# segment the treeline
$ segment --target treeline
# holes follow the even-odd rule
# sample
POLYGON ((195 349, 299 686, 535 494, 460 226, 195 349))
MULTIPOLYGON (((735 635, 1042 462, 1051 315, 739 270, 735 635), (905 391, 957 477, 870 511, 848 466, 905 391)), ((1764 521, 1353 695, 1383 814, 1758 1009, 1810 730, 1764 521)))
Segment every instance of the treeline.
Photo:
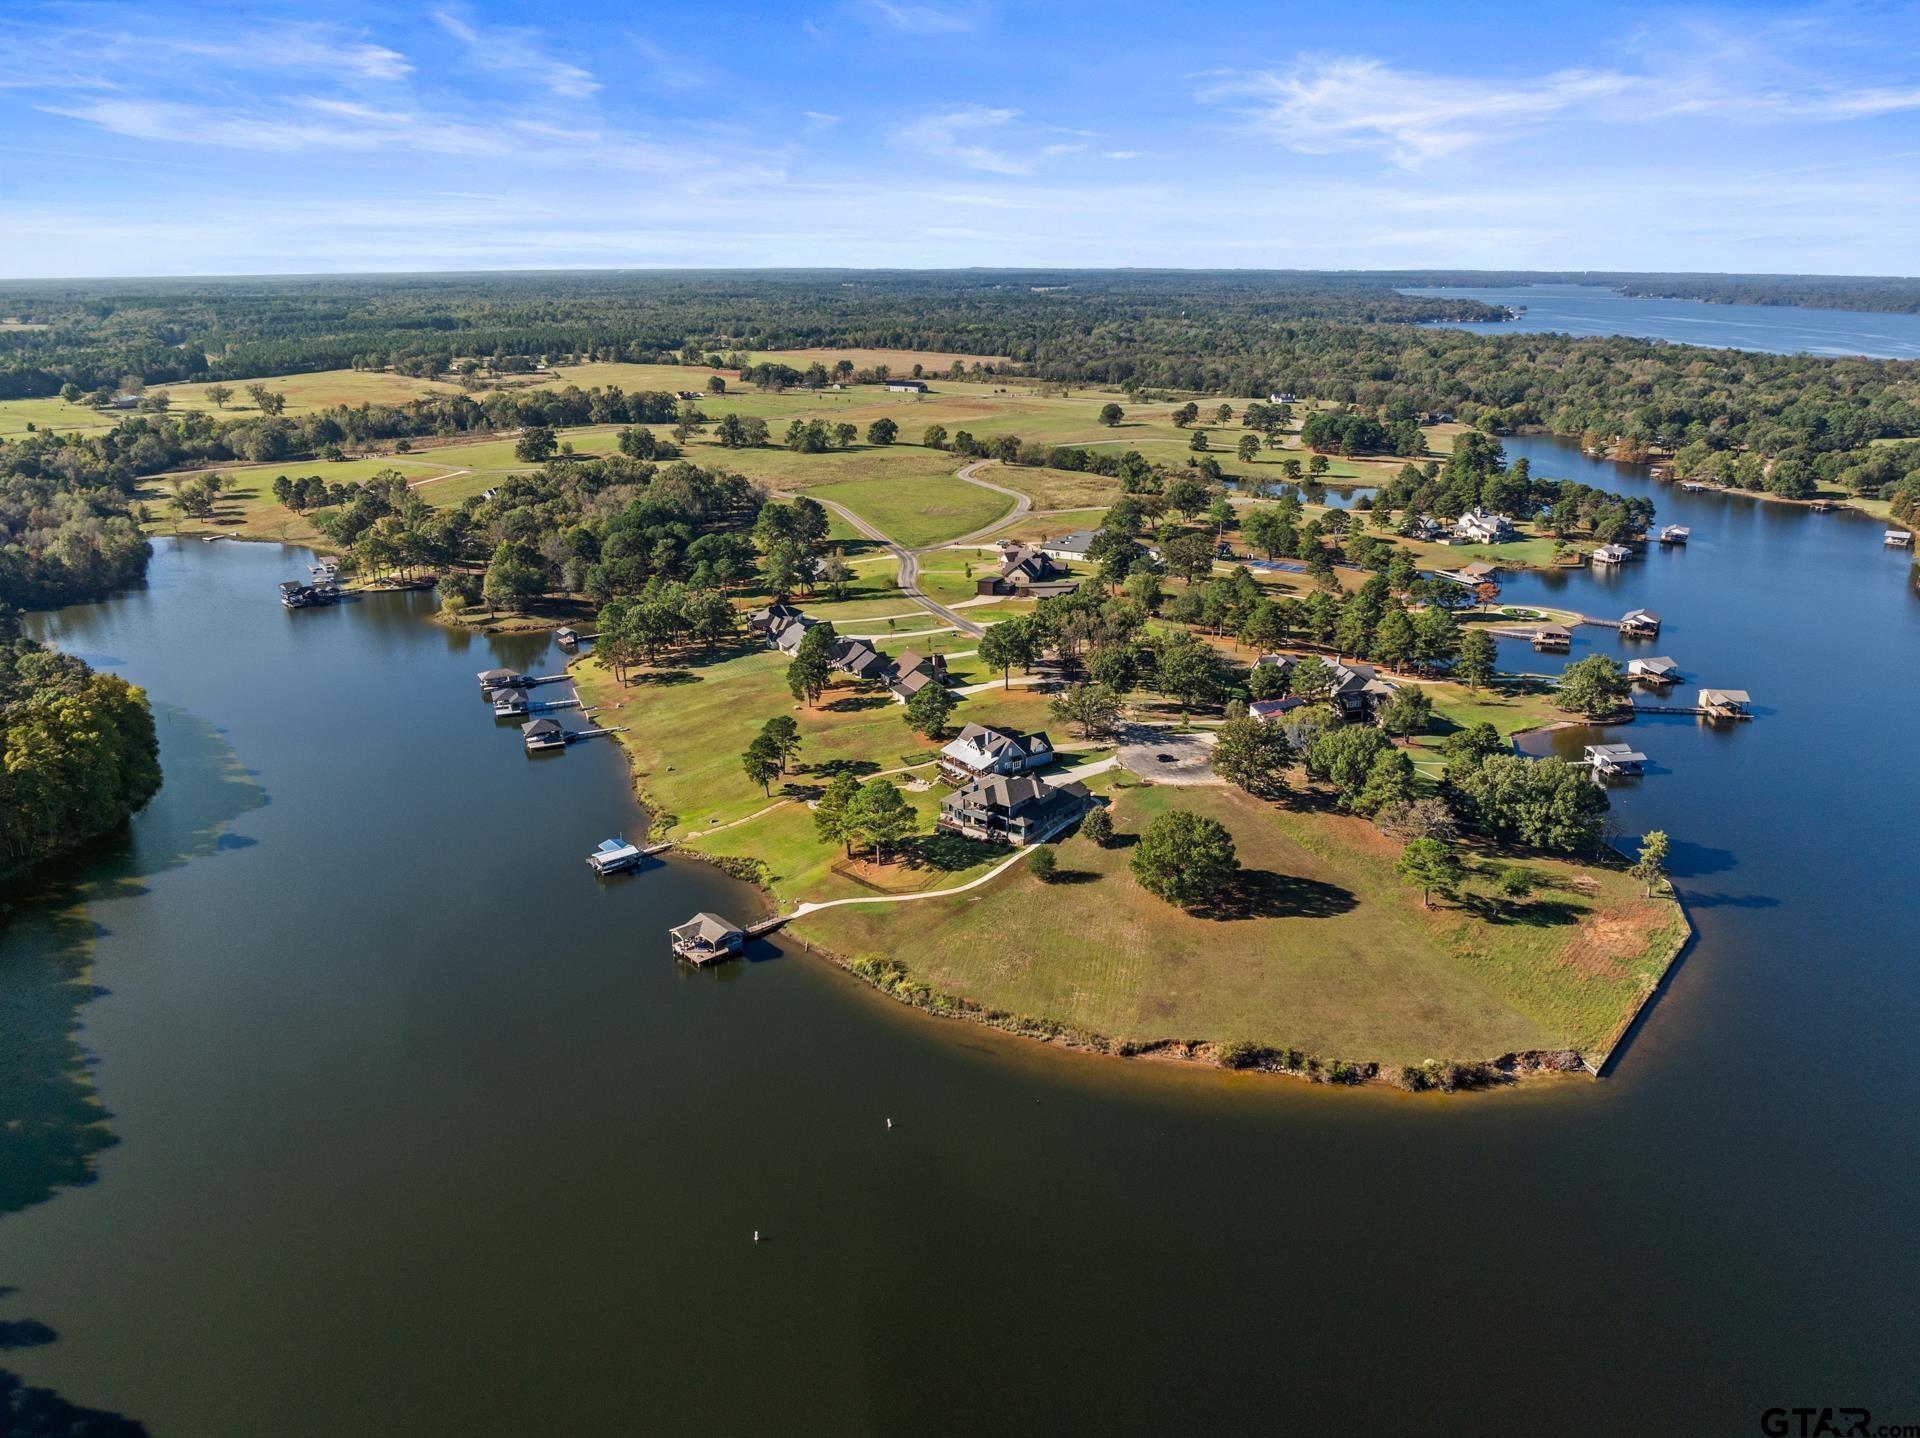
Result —
POLYGON ((47 858, 73 848, 123 822, 157 791, 161 779, 154 723, 144 692, 114 675, 96 672, 76 657, 51 651, 21 633, 16 614, 0 609, 0 780, 0 878, 16 874, 47 858))
POLYGON ((1220 303, 1263 323, 1317 317, 1365 322, 1495 318, 1499 312, 1471 301, 1403 297, 1371 277, 1258 272, 957 271, 953 272, 764 271, 581 273, 11 283, 0 287, 0 314, 46 328, 0 330, 0 398, 51 395, 68 382, 90 391, 132 374, 149 383, 193 379, 237 379, 365 365, 437 373, 459 358, 563 356, 634 362, 701 362, 743 350, 828 346, 945 350, 1031 361, 1041 335, 1080 323, 1088 309, 1139 319, 1220 303))
MULTIPOLYGON (((471 276, 283 281, 185 281, 84 285, 51 282, 0 287, 0 311, 49 327, 0 329, 0 396, 53 393, 69 382, 88 392, 131 375, 139 379, 230 378, 363 364, 431 374, 457 362, 527 370, 542 357, 740 364, 749 351, 818 345, 888 347, 1006 356, 1011 371, 1052 383, 1254 397, 1283 392, 1351 408, 1349 417, 1316 436, 1350 452, 1395 452, 1418 415, 1439 411, 1492 434, 1530 427, 1595 438, 1623 455, 1696 446, 1761 465, 1857 454, 1878 439, 1920 436, 1920 368, 1909 362, 1712 350, 1617 337, 1469 333, 1410 322, 1493 314, 1474 302, 1396 294, 1392 284, 1456 276, 1040 272, 471 276)), ((256 418, 263 447, 276 444, 270 418, 256 418)))
POLYGON ((1438 271, 1371 272, 1369 276, 1397 286, 1471 288, 1512 287, 1539 284, 1573 284, 1605 287, 1629 296, 1692 299, 1708 302, 1795 306, 1877 312, 1920 312, 1920 278, 1885 276, 1803 275, 1566 271, 1438 271))

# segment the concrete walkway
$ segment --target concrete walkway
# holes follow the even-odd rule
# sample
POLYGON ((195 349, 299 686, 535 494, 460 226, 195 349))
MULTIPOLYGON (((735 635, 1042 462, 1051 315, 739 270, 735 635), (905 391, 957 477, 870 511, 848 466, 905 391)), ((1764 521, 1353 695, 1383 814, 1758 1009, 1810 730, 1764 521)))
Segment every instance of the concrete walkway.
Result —
POLYGON ((967 892, 985 884, 1005 871, 1025 855, 1025 850, 1016 850, 1010 856, 985 874, 968 883, 947 889, 908 894, 864 896, 821 902, 808 902, 798 905, 787 917, 792 920, 816 911, 852 904, 873 903, 898 903, 947 897, 967 892))

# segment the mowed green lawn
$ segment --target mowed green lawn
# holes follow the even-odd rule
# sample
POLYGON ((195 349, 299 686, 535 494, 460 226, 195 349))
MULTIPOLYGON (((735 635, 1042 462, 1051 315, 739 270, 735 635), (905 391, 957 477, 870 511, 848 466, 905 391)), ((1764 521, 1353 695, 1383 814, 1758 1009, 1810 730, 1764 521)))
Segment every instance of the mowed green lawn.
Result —
MULTIPOLYGON (((885 693, 840 680, 815 709, 797 705, 786 686, 787 658, 756 647, 710 662, 690 653, 683 665, 645 672, 623 687, 591 656, 572 665, 582 695, 603 723, 627 726, 618 739, 630 754, 638 788, 674 821, 673 834, 707 853, 758 856, 770 866, 775 894, 786 900, 828 898, 869 891, 831 870, 843 855, 816 837, 803 800, 818 791, 837 765, 863 776, 933 762, 938 746, 907 729, 902 708, 885 693), (796 718, 802 734, 800 769, 788 776, 795 797, 775 814, 751 818, 783 796, 783 784, 776 782, 771 797, 747 779, 739 758, 768 718, 783 714, 796 718), (746 820, 716 833, 714 826, 746 820)), ((1048 727, 1046 699, 1017 689, 963 698, 951 723, 980 722, 1032 729, 1048 727)), ((967 849, 918 866, 896 865, 875 877, 884 889, 913 890, 939 887, 992 861, 992 851, 967 849)), ((921 832, 930 837, 939 794, 931 790, 910 796, 921 815, 921 832)), ((930 648, 924 640, 899 640, 880 645, 891 655, 930 648)), ((937 643, 942 650, 959 647, 951 637, 937 643)))
POLYGON ((1247 1041, 1298 1048, 1323 1058, 1391 1063, 1492 1058, 1511 1051, 1573 1047, 1598 1058, 1663 971, 1680 936, 1678 911, 1668 902, 1643 900, 1630 877, 1543 860, 1526 863, 1551 885, 1490 923, 1453 906, 1426 912, 1391 872, 1397 847, 1355 818, 1265 805, 1231 789, 1159 787, 1117 790, 1113 816, 1121 833, 1137 833, 1157 814, 1180 807, 1217 817, 1232 832, 1252 884, 1240 910, 1229 917, 1188 915, 1145 892, 1127 871, 1128 848, 1102 849, 1075 835, 1059 844, 1060 881, 1043 885, 1018 866, 980 891, 907 904, 843 907, 807 916, 794 926, 802 936, 848 958, 891 957, 932 989, 995 1009, 1129 1040, 1247 1041))

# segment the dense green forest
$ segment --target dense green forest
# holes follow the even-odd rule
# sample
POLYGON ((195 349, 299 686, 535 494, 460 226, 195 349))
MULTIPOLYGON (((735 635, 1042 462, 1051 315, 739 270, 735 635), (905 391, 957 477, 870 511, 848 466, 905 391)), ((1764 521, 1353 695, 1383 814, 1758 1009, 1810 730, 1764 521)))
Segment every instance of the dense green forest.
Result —
POLYGON ((0 398, 50 396, 69 383, 90 392, 134 374, 148 384, 199 378, 236 379, 364 365, 433 373, 458 357, 563 354, 645 363, 726 350, 837 345, 951 350, 1032 360, 1041 337, 1080 326, 1093 313, 1119 324, 1151 326, 1194 305, 1246 324, 1325 317, 1361 322, 1499 318, 1499 311, 1472 301, 1405 297, 1371 277, 1240 272, 918 271, 693 272, 677 271, 13 283, 0 285, 0 316, 43 328, 0 328, 0 398))
POLYGON ((16 614, 0 610, 0 795, 0 877, 11 875, 110 830, 144 805, 158 789, 161 778, 154 722, 144 692, 112 674, 97 673, 76 657, 51 651, 21 633, 16 614))

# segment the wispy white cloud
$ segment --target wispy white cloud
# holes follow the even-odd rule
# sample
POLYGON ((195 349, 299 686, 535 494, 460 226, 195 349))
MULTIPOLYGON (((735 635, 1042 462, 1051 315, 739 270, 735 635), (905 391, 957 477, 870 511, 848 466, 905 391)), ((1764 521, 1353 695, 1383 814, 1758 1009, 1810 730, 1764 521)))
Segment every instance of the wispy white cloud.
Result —
POLYGON ((519 77, 561 98, 585 99, 604 87, 588 70, 546 53, 537 32, 519 27, 477 27, 452 10, 435 10, 431 16, 445 31, 466 46, 469 62, 489 72, 519 77))
POLYGON ((926 113, 896 128, 894 142, 918 153, 978 171, 1011 176, 1029 175, 1045 161, 1085 152, 1090 146, 1081 138, 1060 139, 1056 136, 1082 137, 1096 132, 1022 123, 1022 112, 1016 109, 965 103, 926 113))
POLYGON ((377 81, 403 80, 415 68, 405 55, 381 45, 341 38, 315 26, 265 27, 219 40, 193 35, 176 35, 141 41, 143 45, 154 44, 182 55, 211 59, 237 68, 313 70, 377 81))
POLYGON ((1352 57, 1308 57, 1286 71, 1219 72, 1209 77, 1195 95, 1203 103, 1225 104, 1237 110, 1255 132, 1304 154, 1374 150, 1407 167, 1455 154, 1552 115, 1622 95, 1635 86, 1633 77, 1614 71, 1566 70, 1529 81, 1504 84, 1486 77, 1419 74, 1396 69, 1377 59, 1352 57))
POLYGON ((975 22, 969 14, 925 3, 898 3, 894 0, 859 0, 855 10, 875 26, 900 33, 926 35, 953 34, 972 30, 975 22))
POLYGON ((583 164, 612 170, 687 171, 708 163, 710 156, 631 133, 524 118, 492 118, 483 124, 410 108, 385 108, 336 98, 303 96, 273 107, 238 108, 121 97, 76 100, 42 106, 43 111, 81 121, 117 135, 176 146, 201 146, 274 154, 343 152, 515 158, 522 165, 545 170, 583 164))

